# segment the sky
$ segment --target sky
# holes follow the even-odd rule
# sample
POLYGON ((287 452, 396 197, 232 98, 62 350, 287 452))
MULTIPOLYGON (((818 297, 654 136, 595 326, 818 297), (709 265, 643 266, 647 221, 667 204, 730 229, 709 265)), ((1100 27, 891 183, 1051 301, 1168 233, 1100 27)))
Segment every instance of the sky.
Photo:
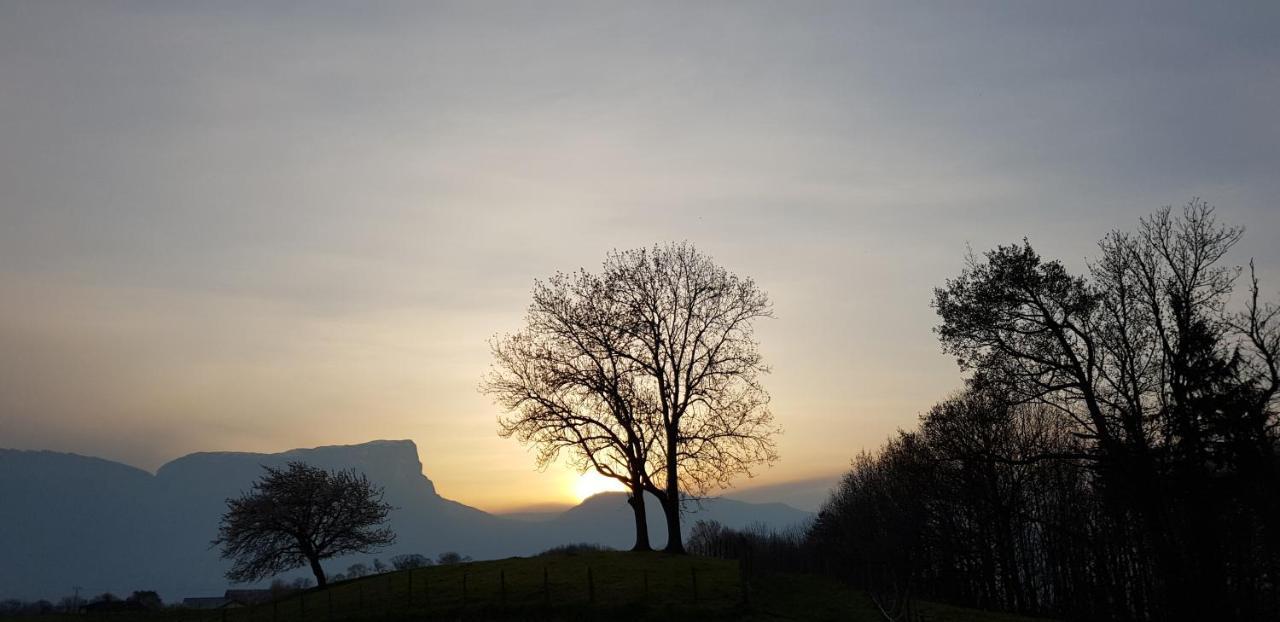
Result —
POLYGON ((1255 258, 1266 290, 1280 292, 1280 3, 539 2, 0 2, 0 447, 70 451, 151 468, 191 451, 268 451, 387 438, 415 440, 426 472, 445 496, 492 511, 573 500, 575 474, 558 466, 539 473, 528 450, 495 434, 499 410, 476 388, 490 361, 488 339, 520 328, 533 280, 563 270, 598 268, 607 251, 685 240, 770 293, 777 317, 757 326, 778 424, 780 462, 747 483, 771 485, 836 473, 960 386, 961 373, 935 340, 931 290, 959 272, 965 252, 1028 238, 1041 253, 1081 270, 1107 230, 1132 228, 1143 214, 1199 196, 1217 207, 1220 219, 1248 228, 1232 262, 1255 258))

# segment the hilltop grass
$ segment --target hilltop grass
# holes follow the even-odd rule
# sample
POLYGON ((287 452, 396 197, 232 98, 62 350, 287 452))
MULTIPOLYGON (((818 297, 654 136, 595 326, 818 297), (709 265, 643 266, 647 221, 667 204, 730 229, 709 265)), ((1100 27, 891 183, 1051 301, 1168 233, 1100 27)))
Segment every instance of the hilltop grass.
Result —
MULTIPOLYGON (((432 619, 467 620, 609 620, 613 622, 636 620, 806 620, 876 621, 883 619, 867 595, 818 576, 779 575, 755 581, 749 593, 744 593, 737 565, 728 561, 658 553, 592 552, 466 563, 392 572, 330 584, 256 607, 210 611, 173 609, 149 614, 99 614, 89 618, 138 619, 172 622, 323 622, 402 621, 432 619)), ((930 622, 1031 622, 1026 618, 922 602, 918 608, 930 622)), ((43 616, 47 620, 83 620, 87 616, 43 616)))

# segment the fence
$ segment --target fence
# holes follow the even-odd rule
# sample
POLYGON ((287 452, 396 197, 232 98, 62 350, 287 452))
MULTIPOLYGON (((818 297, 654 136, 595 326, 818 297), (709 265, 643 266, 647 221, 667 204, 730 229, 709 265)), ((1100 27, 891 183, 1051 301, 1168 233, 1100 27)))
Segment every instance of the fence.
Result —
POLYGON ((470 614, 515 615, 588 608, 605 610, 644 607, 699 611, 723 610, 744 605, 749 599, 747 579, 738 565, 690 557, 678 563, 668 562, 650 567, 637 567, 631 564, 579 564, 558 560, 540 564, 531 559, 508 565, 470 564, 392 572, 298 592, 268 603, 242 607, 233 606, 215 610, 174 609, 152 612, 105 613, 71 616, 67 619, 140 620, 175 622, 287 622, 374 619, 388 620, 457 617, 470 614))

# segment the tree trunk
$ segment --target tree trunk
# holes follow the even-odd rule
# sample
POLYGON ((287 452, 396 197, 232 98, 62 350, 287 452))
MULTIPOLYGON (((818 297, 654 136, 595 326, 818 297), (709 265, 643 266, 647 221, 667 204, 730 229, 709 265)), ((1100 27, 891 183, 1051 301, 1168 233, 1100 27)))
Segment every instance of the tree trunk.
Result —
POLYGON ((318 558, 319 557, 310 557, 309 561, 311 569, 316 579, 318 587, 325 587, 327 583, 326 576, 318 558))
POLYGON ((649 537, 645 506, 644 491, 641 486, 637 485, 632 488, 628 501, 634 511, 636 535, 635 543, 631 551, 651 551, 652 549, 649 537))
POLYGON ((678 500, 673 501, 669 498, 664 498, 661 503, 664 513, 666 519, 668 540, 664 551, 673 554, 685 554, 680 527, 680 504, 678 500))
POLYGON ((673 554, 685 554, 680 526, 680 497, 677 466, 677 446, 676 437, 678 430, 678 424, 667 429, 666 492, 662 499, 662 505, 666 521, 668 538, 665 552, 673 554))

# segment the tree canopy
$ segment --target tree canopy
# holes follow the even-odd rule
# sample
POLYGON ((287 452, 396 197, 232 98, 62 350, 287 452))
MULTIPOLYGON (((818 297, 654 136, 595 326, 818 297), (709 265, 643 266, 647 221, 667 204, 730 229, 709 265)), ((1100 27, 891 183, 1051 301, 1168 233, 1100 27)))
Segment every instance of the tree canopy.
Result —
POLYGON ((350 471, 328 471, 299 462, 291 462, 284 468, 264 467, 265 475, 240 497, 227 500, 228 510, 221 519, 218 536, 211 544, 222 547, 222 558, 234 561, 226 577, 237 582, 259 581, 295 568, 309 566, 320 586, 326 585, 326 576, 320 562, 339 555, 371 552, 394 543, 395 535, 385 524, 392 507, 383 501, 383 489, 371 483, 365 475, 350 471))
POLYGON ((609 253, 599 273, 561 273, 536 283, 524 330, 494 341, 494 367, 481 387, 511 414, 500 419, 499 433, 536 446, 540 466, 566 454, 574 466, 593 469, 626 485, 636 514, 637 548, 648 548, 643 509, 644 491, 655 495, 664 506, 670 551, 683 551, 679 527, 683 500, 726 486, 736 477, 777 459, 773 439, 778 433, 760 377, 767 371, 753 334, 754 322, 772 316, 767 295, 751 280, 733 275, 686 242, 609 253))

